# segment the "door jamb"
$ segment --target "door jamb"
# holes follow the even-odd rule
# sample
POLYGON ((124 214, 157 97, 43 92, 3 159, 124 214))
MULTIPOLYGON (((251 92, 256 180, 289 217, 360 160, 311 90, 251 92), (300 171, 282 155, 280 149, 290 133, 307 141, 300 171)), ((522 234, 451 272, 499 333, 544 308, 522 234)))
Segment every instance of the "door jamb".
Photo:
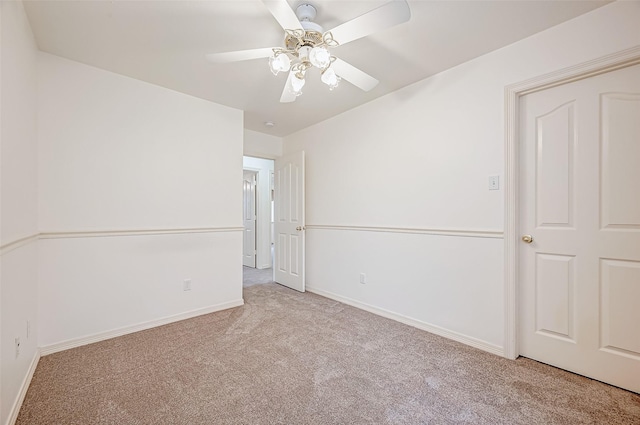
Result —
POLYGON ((519 298, 518 294, 519 228, 519 195, 518 191, 520 166, 519 161, 520 150, 519 129, 519 102, 521 97, 527 94, 572 82, 630 66, 640 64, 640 45, 573 66, 510 85, 505 87, 505 231, 504 235, 505 245, 505 301, 504 310, 505 324, 504 357, 514 359, 519 356, 518 337, 518 309, 519 298))
POLYGON ((254 183, 255 187, 254 191, 255 221, 255 230, 254 228, 255 247, 254 260, 255 268, 258 269, 258 228, 259 224, 258 215, 259 208, 258 195, 258 185, 259 173, 260 169, 249 167, 243 167, 243 174, 245 170, 246 171, 252 173, 255 179, 254 183))

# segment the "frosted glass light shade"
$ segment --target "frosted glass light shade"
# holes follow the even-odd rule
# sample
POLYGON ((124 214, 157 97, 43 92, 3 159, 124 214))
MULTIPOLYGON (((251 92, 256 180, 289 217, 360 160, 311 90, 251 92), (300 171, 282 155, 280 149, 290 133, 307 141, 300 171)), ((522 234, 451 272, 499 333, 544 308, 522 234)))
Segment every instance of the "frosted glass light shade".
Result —
POLYGON ((298 77, 294 75, 291 79, 291 85, 290 89, 292 93, 298 96, 302 94, 302 89, 306 82, 304 78, 298 78, 298 77))
POLYGON ((330 90, 332 90, 337 87, 341 79, 335 72, 332 68, 328 68, 322 73, 321 77, 321 81, 324 83, 329 86, 330 90))
POLYGON ((269 57, 269 65, 271 70, 274 75, 276 75, 280 72, 289 71, 291 63, 289 57, 285 54, 281 54, 277 55, 269 57))
POLYGON ((328 50, 324 47, 314 47, 309 53, 309 60, 313 66, 318 67, 316 68, 324 69, 330 65, 331 61, 331 55, 328 50))

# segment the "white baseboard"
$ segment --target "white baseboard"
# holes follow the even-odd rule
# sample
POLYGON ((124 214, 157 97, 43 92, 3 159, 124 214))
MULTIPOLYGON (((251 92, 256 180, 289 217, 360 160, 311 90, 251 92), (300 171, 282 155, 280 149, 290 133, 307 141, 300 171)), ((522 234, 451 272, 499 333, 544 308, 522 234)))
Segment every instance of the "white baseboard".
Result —
POLYGON ((40 347, 40 354, 43 356, 105 340, 124 335, 144 330, 187 319, 244 305, 244 299, 237 300, 187 312, 171 316, 138 324, 79 338, 69 340, 42 347, 40 347))
POLYGON ((310 286, 306 286, 307 291, 323 296, 386 318, 394 320, 425 331, 456 341, 499 356, 504 357, 504 351, 503 347, 472 337, 434 325, 424 322, 364 303, 310 286))
POLYGON ((27 373, 22 383, 18 396, 15 401, 10 411, 8 418, 7 425, 14 425, 17 420, 20 410, 26 395, 28 389, 38 364, 41 354, 39 349, 37 348, 32 360, 27 373))

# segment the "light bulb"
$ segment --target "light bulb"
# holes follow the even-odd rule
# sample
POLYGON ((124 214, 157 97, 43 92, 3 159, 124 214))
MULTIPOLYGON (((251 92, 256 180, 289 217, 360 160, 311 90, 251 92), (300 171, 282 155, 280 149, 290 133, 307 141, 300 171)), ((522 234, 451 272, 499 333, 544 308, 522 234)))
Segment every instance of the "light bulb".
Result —
POLYGON ((330 90, 332 90, 337 87, 341 79, 335 72, 332 68, 328 68, 322 73, 321 77, 321 81, 324 83, 329 86, 330 90))
POLYGON ((290 80, 291 84, 290 88, 291 92, 297 96, 300 96, 302 93, 302 88, 305 84, 305 80, 303 75, 302 78, 300 78, 294 74, 293 76, 290 80))
POLYGON ((289 57, 285 54, 281 54, 275 55, 275 54, 269 58, 269 65, 272 72, 275 75, 282 71, 288 71, 290 68, 290 61, 289 57))
POLYGON ((309 60, 311 64, 318 68, 323 69, 327 68, 331 62, 331 55, 328 50, 324 47, 314 47, 309 53, 309 60))

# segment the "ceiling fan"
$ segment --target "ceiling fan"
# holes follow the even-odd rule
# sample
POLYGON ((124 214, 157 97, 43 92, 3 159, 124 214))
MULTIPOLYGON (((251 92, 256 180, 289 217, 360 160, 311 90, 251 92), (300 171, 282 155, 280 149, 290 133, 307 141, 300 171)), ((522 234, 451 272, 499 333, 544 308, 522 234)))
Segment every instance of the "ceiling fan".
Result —
POLYGON ((214 63, 225 63, 264 58, 269 58, 269 65, 274 75, 288 70, 289 74, 280 101, 284 103, 292 102, 302 93, 306 72, 313 67, 318 68, 321 73, 321 81, 333 90, 343 78, 366 92, 378 85, 378 80, 357 68, 331 54, 330 49, 364 37, 382 30, 408 21, 411 15, 407 0, 394 0, 327 31, 314 21, 317 9, 314 5, 308 2, 301 2, 294 11, 285 0, 261 0, 285 32, 284 46, 219 53, 207 54, 205 58, 214 63))

